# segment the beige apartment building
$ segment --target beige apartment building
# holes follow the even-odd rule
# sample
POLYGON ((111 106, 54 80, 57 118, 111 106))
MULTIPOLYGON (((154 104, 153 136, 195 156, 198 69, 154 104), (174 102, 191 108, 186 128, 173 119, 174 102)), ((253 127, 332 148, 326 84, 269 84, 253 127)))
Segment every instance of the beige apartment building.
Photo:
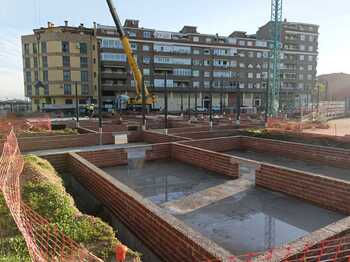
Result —
POLYGON ((55 113, 59 115, 68 115, 74 112, 76 100, 76 95, 75 91, 77 87, 77 96, 80 107, 85 104, 96 99, 97 95, 98 75, 97 44, 93 29, 85 28, 82 24, 78 27, 70 27, 66 21, 64 26, 55 26, 49 22, 47 28, 34 29, 34 34, 22 36, 22 48, 25 91, 25 95, 32 99, 32 107, 33 111, 38 111, 55 113))

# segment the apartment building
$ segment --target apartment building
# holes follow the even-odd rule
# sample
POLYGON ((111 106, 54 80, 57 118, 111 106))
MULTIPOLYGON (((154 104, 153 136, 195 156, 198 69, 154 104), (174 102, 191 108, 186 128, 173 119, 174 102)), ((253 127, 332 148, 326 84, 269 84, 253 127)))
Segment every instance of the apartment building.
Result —
MULTIPOLYGON (((241 31, 235 31, 228 36, 223 36, 199 33, 195 26, 185 26, 178 32, 169 32, 139 27, 139 21, 126 19, 124 27, 129 36, 133 51, 144 76, 144 83, 157 98, 156 108, 164 108, 164 94, 165 84, 163 70, 169 71, 167 78, 168 102, 170 111, 177 111, 198 107, 209 107, 211 92, 213 107, 235 108, 238 94, 242 106, 255 107, 259 110, 264 110, 269 67, 269 41, 272 28, 271 22, 261 27, 256 34, 250 35, 241 31)), ((83 93, 88 97, 94 97, 96 92, 98 68, 96 60, 100 57, 101 83, 104 110, 111 110, 118 96, 126 94, 130 96, 135 96, 135 82, 119 39, 118 34, 114 27, 95 24, 91 30, 86 28, 56 27, 59 31, 54 33, 56 40, 52 44, 57 50, 50 54, 56 57, 48 67, 55 70, 55 79, 48 79, 47 84, 46 96, 39 96, 34 93, 34 79, 27 78, 27 72, 31 71, 31 77, 35 76, 35 69, 28 70, 26 59, 24 64, 26 84, 26 89, 27 96, 32 97, 35 105, 45 102, 44 107, 53 106, 52 100, 56 91, 61 91, 60 100, 56 99, 56 104, 70 102, 71 96, 63 94, 65 84, 72 85, 76 81, 81 81, 83 68, 79 66, 79 60, 73 67, 63 67, 64 54, 69 54, 62 50, 65 41, 70 41, 72 60, 88 55, 88 91, 83 93), (82 54, 75 44, 86 41, 88 48, 87 54, 82 54), (76 73, 76 77, 70 81, 64 79, 65 69, 76 73), (101 45, 97 49, 97 40, 101 45), (28 87, 32 82, 32 90, 28 87), (76 38, 70 40, 71 35, 76 38)), ((318 25, 295 23, 284 21, 282 37, 281 76, 282 78, 280 100, 282 109, 291 108, 307 102, 316 78, 318 39, 318 25)), ((26 44, 35 44, 37 40, 35 35, 22 37, 24 59, 34 55, 26 44)), ((44 35, 52 35, 50 28, 33 31, 40 32, 44 35)))
POLYGON ((22 46, 24 79, 25 95, 32 99, 32 111, 50 112, 60 115, 69 115, 74 113, 76 101, 76 96, 80 107, 89 102, 96 99, 97 95, 97 87, 98 83, 97 79, 98 65, 97 44, 93 29, 86 28, 82 23, 79 27, 69 26, 66 20, 64 26, 56 26, 49 22, 47 28, 34 29, 34 34, 22 36, 22 46), (77 88, 77 97, 75 92, 77 88))

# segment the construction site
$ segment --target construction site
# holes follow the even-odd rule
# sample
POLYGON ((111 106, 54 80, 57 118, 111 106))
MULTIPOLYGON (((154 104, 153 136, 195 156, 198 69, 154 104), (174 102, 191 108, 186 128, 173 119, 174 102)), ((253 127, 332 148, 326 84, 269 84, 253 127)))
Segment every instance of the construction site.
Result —
MULTIPOLYGON (((157 74, 164 76, 164 88, 161 94, 146 84, 126 31, 111 0, 107 0, 107 5, 133 77, 134 85, 130 87, 133 91, 117 95, 113 110, 106 110, 106 94, 102 89, 102 75, 97 73, 97 100, 86 103, 84 115, 80 106, 76 83, 72 116, 58 117, 59 113, 44 111, 50 107, 34 102, 32 106, 38 106, 34 112, 17 114, 12 111, 0 119, 0 261, 174 261, 222 262, 237 261, 286 261, 291 262, 350 261, 350 128, 349 124, 350 100, 335 102, 320 99, 320 85, 316 96, 308 103, 292 107, 288 97, 282 97, 282 22, 282 0, 272 0, 271 11, 267 77, 263 94, 265 105, 245 106, 240 91, 236 94, 233 110, 225 110, 222 96, 219 107, 214 109, 213 91, 210 87, 202 107, 197 105, 197 92, 193 111, 189 94, 187 111, 181 99, 181 110, 168 110, 174 96, 168 96, 167 79, 174 71, 168 67, 159 68, 157 74), (161 95, 162 108, 154 110, 161 95)), ((45 87, 45 80, 38 80, 35 85, 38 90, 45 87)))

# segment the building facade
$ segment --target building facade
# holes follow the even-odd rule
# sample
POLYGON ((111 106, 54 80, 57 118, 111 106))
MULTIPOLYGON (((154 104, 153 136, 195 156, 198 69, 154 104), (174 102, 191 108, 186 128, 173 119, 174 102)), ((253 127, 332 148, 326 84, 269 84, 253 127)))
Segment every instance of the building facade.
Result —
MULTIPOLYGON (((168 32, 140 27, 138 20, 126 20, 124 27, 128 34, 136 58, 143 73, 145 84, 157 98, 155 108, 164 108, 164 91, 165 87, 164 74, 158 73, 165 69, 171 71, 167 78, 168 102, 170 111, 179 111, 197 107, 209 107, 211 93, 213 107, 236 108, 237 95, 241 96, 241 105, 264 110, 269 67, 269 39, 272 24, 268 23, 260 28, 256 34, 249 36, 246 32, 236 31, 227 36, 204 34, 197 32, 197 28, 193 26, 185 26, 178 32, 168 32)), ((299 104, 301 100, 307 101, 312 88, 315 83, 318 51, 318 25, 284 22, 283 21, 281 69, 281 87, 280 104, 283 109, 292 108, 299 104)), ((111 110, 118 96, 126 94, 130 96, 135 96, 135 82, 129 66, 116 30, 111 26, 96 25, 91 29, 83 29, 89 46, 97 46, 97 40, 100 44, 100 48, 91 48, 89 65, 92 69, 89 73, 89 96, 96 96, 98 66, 96 60, 100 57, 101 84, 104 110, 111 110)), ((63 42, 66 38, 63 33, 54 33, 61 36, 57 41, 56 48, 63 48, 63 42)), ((26 40, 30 39, 35 43, 35 36, 27 36, 23 38, 24 60, 26 56, 26 40)), ((60 84, 64 86, 64 68, 59 67, 61 71, 55 74, 62 76, 60 84)), ((49 98, 52 98, 51 88, 56 88, 48 81, 49 98)), ((83 69, 75 66, 71 71, 79 72, 83 69)), ((59 56, 63 63, 63 53, 59 52, 59 56)), ((78 52, 71 54, 78 57, 82 55, 78 52)), ((83 39, 74 39, 71 45, 83 39)), ((38 96, 27 94, 35 100, 38 96)), ((65 32, 67 27, 58 27, 65 32)), ((27 69, 25 60, 25 80, 27 69)), ((52 65, 56 62, 62 63, 56 59, 52 65)))
POLYGON ((75 90, 77 89, 78 104, 82 105, 86 104, 89 100, 96 99, 98 80, 97 82, 98 63, 97 44, 93 29, 85 28, 82 24, 78 27, 70 27, 66 21, 64 26, 55 26, 49 22, 47 28, 34 29, 34 34, 30 35, 22 36, 22 46, 24 75, 25 95, 32 99, 32 107, 33 111, 53 112, 54 113, 68 115, 73 113, 75 108, 76 98, 75 90))

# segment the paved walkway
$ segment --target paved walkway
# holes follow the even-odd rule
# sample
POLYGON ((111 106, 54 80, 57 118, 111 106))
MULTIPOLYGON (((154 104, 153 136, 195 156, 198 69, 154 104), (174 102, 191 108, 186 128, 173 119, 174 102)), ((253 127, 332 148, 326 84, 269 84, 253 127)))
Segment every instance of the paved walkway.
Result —
POLYGON ((315 129, 305 130, 302 132, 307 133, 313 133, 320 134, 337 136, 341 136, 350 135, 350 118, 346 118, 342 119, 332 120, 328 122, 330 128, 326 129, 315 129))

